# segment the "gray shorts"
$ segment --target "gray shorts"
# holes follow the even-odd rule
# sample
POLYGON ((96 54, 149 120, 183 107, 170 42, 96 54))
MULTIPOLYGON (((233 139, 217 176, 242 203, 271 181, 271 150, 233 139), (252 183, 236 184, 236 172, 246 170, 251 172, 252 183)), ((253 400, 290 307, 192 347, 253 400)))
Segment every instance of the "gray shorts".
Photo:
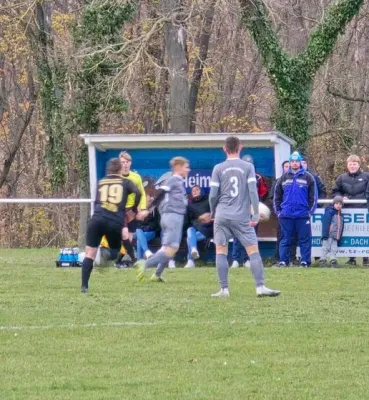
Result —
POLYGON ((160 223, 162 231, 162 235, 161 240, 162 246, 166 246, 178 249, 180 245, 182 238, 183 231, 184 215, 179 214, 175 213, 165 213, 161 215, 161 219, 160 223))
POLYGON ((249 226, 249 222, 242 221, 238 220, 233 220, 216 217, 214 224, 214 243, 217 245, 226 246, 231 238, 236 237, 244 247, 254 246, 258 244, 257 236, 254 227, 249 226))

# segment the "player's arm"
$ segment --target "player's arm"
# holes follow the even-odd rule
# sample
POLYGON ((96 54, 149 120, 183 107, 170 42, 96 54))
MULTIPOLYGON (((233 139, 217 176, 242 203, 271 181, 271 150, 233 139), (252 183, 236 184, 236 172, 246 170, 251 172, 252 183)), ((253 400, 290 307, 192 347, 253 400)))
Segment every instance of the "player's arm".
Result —
POLYGON ((143 186, 142 178, 139 176, 138 175, 137 186, 141 194, 141 198, 139 204, 140 211, 147 210, 147 202, 146 193, 143 186))
POLYGON ((126 185, 126 189, 129 194, 135 194, 135 201, 133 207, 133 211, 136 212, 137 210, 137 208, 140 203, 142 196, 140 189, 131 181, 125 178, 124 183, 126 185))
POLYGON ((163 182, 162 183, 159 187, 157 193, 150 206, 149 211, 150 212, 151 212, 157 207, 158 207, 163 200, 166 194, 170 192, 172 188, 172 182, 170 177, 169 179, 163 182))
POLYGON ((210 185, 209 202, 211 218, 212 216, 214 219, 218 196, 220 185, 220 179, 217 167, 216 166, 213 170, 210 185))
POLYGON ((254 211, 254 213, 252 216, 251 221, 256 223, 259 222, 260 218, 259 211, 259 198, 258 194, 256 178, 254 166, 251 164, 249 167, 247 179, 248 188, 250 197, 251 204, 254 211))
POLYGON ((152 212, 155 208, 159 206, 168 191, 164 189, 159 188, 156 195, 151 204, 149 210, 149 212, 152 212))

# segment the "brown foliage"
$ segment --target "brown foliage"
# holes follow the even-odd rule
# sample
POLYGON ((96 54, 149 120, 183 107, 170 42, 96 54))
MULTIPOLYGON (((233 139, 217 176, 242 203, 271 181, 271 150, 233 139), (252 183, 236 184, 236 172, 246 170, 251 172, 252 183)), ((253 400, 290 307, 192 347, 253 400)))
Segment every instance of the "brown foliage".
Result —
MULTIPOLYGON (((238 0, 220 0, 215 3, 214 15, 211 26, 209 46, 206 59, 201 61, 202 71, 195 112, 196 118, 195 124, 196 132, 233 132, 267 130, 273 129, 270 118, 274 105, 274 94, 252 40, 240 20, 240 9, 238 0)), ((311 139, 308 146, 312 167, 320 173, 330 188, 333 178, 343 171, 345 157, 352 152, 359 153, 368 164, 369 58, 369 6, 366 2, 360 14, 351 23, 326 64, 315 77, 311 107, 311 139)), ((166 132, 171 130, 169 106, 170 88, 169 69, 165 38, 165 23, 173 22, 174 15, 163 12, 160 1, 139 1, 139 8, 134 21, 126 26, 121 36, 128 65, 111 82, 111 91, 122 95, 130 102, 129 112, 113 115, 103 111, 101 115, 101 132, 111 133, 166 132)), ((36 2, 29 0, 17 8, 0 6, 0 59, 5 61, 5 67, 0 65, 0 118, 1 122, 0 149, 0 166, 6 158, 11 136, 30 105, 30 90, 27 81, 27 71, 34 72, 34 63, 25 38, 25 28, 29 22, 28 14, 36 2)), ((4 229, 0 237, 0 245, 36 245, 61 244, 70 236, 73 241, 77 233, 78 210, 77 206, 30 207, 1 205, 0 222, 4 229)), ((42 127, 40 104, 36 102, 34 112, 22 138, 2 192, 2 196, 29 197, 46 197, 50 195, 49 174, 44 158, 46 142, 42 127)), ((305 47, 311 31, 321 20, 331 0, 265 0, 274 27, 283 46, 289 54, 295 54, 305 47)), ((81 2, 74 0, 53 1, 52 23, 56 55, 66 61, 68 78, 66 102, 73 104, 74 89, 71 75, 82 54, 75 54, 68 23, 79 18, 81 2)), ((212 1, 193 0, 186 3, 186 9, 181 15, 181 26, 185 29, 189 87, 199 64, 201 49, 201 29, 212 1)), ((78 162, 76 154, 79 139, 71 135, 67 140, 69 170, 67 184, 58 195, 78 197, 78 162)), ((11 1, 1 3, 10 6, 11 1)))

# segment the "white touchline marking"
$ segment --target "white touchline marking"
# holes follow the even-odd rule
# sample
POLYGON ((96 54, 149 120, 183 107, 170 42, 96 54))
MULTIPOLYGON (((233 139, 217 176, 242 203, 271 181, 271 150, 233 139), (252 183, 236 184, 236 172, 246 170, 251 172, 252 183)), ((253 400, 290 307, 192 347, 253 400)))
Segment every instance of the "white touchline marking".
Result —
POLYGON ((312 325, 320 324, 326 325, 339 324, 369 324, 369 321, 310 321, 298 321, 294 320, 274 321, 252 320, 232 320, 214 321, 208 320, 210 321, 185 321, 171 322, 167 321, 145 322, 136 322, 132 321, 120 322, 93 323, 81 324, 72 323, 68 324, 52 325, 18 325, 0 326, 0 331, 40 330, 66 329, 85 328, 93 328, 116 327, 146 327, 162 325, 173 326, 200 325, 206 325, 227 324, 232 325, 236 324, 241 325, 249 325, 253 324, 258 325, 262 324, 271 325, 306 324, 314 324, 312 325))

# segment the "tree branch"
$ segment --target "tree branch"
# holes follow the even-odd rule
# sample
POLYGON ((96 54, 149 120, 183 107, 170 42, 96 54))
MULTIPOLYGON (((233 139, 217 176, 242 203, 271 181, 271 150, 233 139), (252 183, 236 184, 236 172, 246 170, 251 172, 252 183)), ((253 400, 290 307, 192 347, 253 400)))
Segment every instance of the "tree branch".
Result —
POLYGON ((309 73, 313 75, 329 56, 333 50, 339 34, 343 33, 347 25, 359 11, 364 1, 362 0, 340 0, 339 2, 328 9, 326 16, 323 21, 311 34, 305 51, 297 57, 304 61, 309 73))
POLYGON ((278 81, 279 76, 283 75, 283 71, 286 65, 289 61, 287 56, 282 49, 276 35, 268 18, 266 8, 262 0, 240 0, 243 18, 257 46, 266 66, 268 72, 272 79, 278 81))
POLYGON ((345 94, 341 92, 336 89, 332 89, 328 84, 327 88, 327 92, 332 95, 332 96, 341 98, 345 100, 350 101, 364 103, 369 103, 369 98, 361 97, 353 97, 345 94))

